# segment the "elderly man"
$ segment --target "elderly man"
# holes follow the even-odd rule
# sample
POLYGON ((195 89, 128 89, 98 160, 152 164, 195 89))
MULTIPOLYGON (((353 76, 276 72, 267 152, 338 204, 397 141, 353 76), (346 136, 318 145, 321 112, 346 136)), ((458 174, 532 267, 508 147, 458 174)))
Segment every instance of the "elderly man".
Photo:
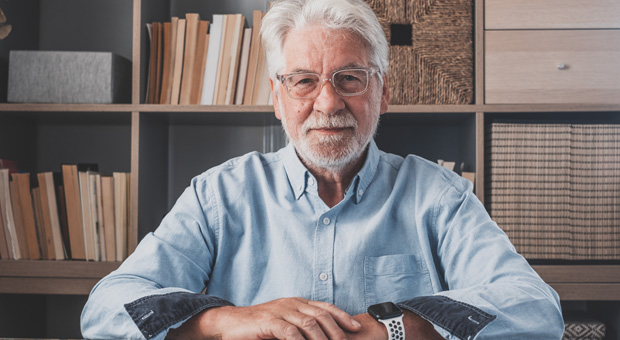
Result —
POLYGON ((279 339, 560 339, 564 328, 557 294, 540 279, 513 247, 473 194, 470 183, 451 172, 413 155, 404 158, 379 151, 373 139, 381 114, 387 111, 389 96, 387 82, 388 46, 381 28, 371 9, 361 0, 284 0, 276 2, 264 19, 261 33, 268 61, 275 112, 290 139, 290 145, 273 154, 252 153, 236 158, 195 177, 156 231, 146 236, 123 265, 96 285, 82 314, 83 335, 88 338, 279 339))

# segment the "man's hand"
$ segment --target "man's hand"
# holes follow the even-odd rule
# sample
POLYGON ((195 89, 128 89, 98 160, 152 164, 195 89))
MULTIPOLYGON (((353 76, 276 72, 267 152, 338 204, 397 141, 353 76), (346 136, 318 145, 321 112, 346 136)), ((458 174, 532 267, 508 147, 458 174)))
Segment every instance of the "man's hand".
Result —
POLYGON ((186 322, 180 328, 169 331, 168 338, 173 339, 193 339, 252 340, 264 339, 309 340, 342 340, 347 339, 345 331, 353 334, 361 329, 359 323, 352 317, 332 304, 308 300, 300 298, 285 298, 250 307, 219 307, 210 309, 198 314, 186 322))
MULTIPOLYGON (((425 340, 444 340, 444 338, 435 331, 432 324, 416 314, 403 309, 404 316, 403 319, 405 330, 406 339, 425 340)), ((388 335, 386 327, 381 323, 372 318, 368 313, 364 313, 354 316, 354 317, 362 326, 360 331, 353 333, 347 333, 347 338, 350 340, 388 340, 388 335)))

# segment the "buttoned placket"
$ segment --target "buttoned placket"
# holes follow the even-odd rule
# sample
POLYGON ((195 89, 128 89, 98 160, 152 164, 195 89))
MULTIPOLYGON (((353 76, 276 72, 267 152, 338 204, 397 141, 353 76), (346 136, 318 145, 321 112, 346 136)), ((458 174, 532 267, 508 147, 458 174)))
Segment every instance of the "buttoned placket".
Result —
POLYGON ((334 299, 333 290, 334 285, 333 274, 333 259, 336 217, 336 209, 331 209, 320 215, 316 224, 313 274, 314 278, 313 291, 313 299, 315 300, 333 303, 334 299))

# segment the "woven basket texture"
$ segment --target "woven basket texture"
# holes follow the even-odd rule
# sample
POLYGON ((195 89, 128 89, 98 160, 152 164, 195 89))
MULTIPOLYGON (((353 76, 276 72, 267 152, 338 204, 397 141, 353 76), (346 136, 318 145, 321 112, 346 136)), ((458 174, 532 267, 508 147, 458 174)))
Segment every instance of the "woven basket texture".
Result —
POLYGON ((412 30, 412 38, 411 45, 390 45, 390 65, 388 73, 391 97, 390 104, 473 104, 474 63, 473 58, 473 0, 366 0, 377 15, 389 42, 391 41, 391 28, 393 24, 410 25, 412 30))

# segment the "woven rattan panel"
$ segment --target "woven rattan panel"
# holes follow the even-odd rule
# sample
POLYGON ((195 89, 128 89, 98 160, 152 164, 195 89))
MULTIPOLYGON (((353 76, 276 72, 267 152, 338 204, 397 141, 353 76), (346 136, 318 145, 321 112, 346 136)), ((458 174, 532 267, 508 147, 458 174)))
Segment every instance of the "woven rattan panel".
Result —
POLYGON ((390 59, 389 78, 391 97, 390 104, 469 104, 473 102, 473 0, 366 0, 376 13, 390 43, 394 25, 406 25, 411 28, 411 45, 390 45, 390 59))
POLYGON ((581 260, 620 260, 620 125, 612 124, 523 124, 498 122, 487 125, 486 148, 485 186, 486 192, 485 201, 491 216, 507 234, 519 252, 528 259, 581 260))

